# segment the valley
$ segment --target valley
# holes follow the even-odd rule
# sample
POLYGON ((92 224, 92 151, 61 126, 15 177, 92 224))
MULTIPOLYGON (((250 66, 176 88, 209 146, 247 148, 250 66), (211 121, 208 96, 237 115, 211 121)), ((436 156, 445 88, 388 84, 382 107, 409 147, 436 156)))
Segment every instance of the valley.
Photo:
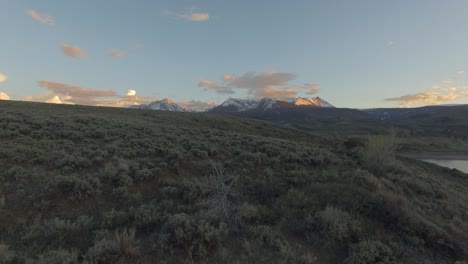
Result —
MULTIPOLYGON (((377 134, 365 139, 334 135, 326 130, 326 122, 316 131, 291 128, 264 121, 213 114, 45 104, 8 101, 0 101, 0 228, 2 257, 21 262, 44 263, 344 263, 358 263, 369 254, 388 263, 452 263, 463 260, 468 256, 467 232, 468 178, 463 172, 396 155, 395 138, 377 134)), ((332 113, 345 113, 354 116, 356 110, 334 109, 332 113)), ((283 111, 277 116, 284 118, 283 111)))

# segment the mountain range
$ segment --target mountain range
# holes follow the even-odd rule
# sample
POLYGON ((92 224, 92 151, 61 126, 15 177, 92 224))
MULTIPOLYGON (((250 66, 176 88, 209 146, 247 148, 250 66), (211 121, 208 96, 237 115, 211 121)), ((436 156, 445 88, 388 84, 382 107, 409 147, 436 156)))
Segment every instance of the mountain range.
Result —
MULTIPOLYGON (((231 98, 219 105, 210 109, 206 110, 206 112, 216 113, 254 111, 258 111, 282 108, 314 108, 318 107, 335 108, 331 104, 319 97, 311 98, 306 98, 298 97, 296 98, 281 100, 272 98, 254 99, 245 99, 231 98)), ((191 109, 185 109, 170 99, 168 98, 143 105, 136 105, 130 106, 130 108, 137 109, 142 109, 157 110, 179 112, 191 112, 191 109)))

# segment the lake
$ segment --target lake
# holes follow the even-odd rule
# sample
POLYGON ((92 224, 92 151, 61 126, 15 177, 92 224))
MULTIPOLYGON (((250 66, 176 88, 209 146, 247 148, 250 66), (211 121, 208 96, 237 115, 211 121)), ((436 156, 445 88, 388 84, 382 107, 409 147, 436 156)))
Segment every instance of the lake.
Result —
POLYGON ((468 173, 468 160, 459 160, 439 159, 423 159, 423 161, 433 163, 438 165, 441 166, 447 167, 452 169, 454 168, 459 170, 465 173, 468 173))

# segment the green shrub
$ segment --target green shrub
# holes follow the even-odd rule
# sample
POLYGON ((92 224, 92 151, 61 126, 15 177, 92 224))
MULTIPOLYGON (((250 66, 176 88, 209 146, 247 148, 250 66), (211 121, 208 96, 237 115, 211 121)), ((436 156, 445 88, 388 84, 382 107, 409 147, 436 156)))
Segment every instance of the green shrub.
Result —
POLYGON ((364 148, 366 145, 366 140, 362 138, 356 137, 350 137, 352 138, 347 138, 343 143, 346 148, 346 149, 351 150, 358 148, 364 148))
POLYGON ((222 236, 224 232, 224 226, 221 224, 217 227, 211 224, 207 221, 203 219, 198 219, 192 216, 185 214, 177 214, 170 217, 167 222, 163 225, 159 241, 162 251, 168 250, 173 255, 175 250, 181 250, 189 260, 193 260, 194 257, 205 257, 217 248, 222 236))
POLYGON ((362 151, 361 156, 365 164, 369 169, 373 171, 380 172, 384 171, 387 167, 395 162, 395 153, 398 147, 398 142, 395 134, 390 132, 390 135, 377 135, 369 136, 366 146, 362 151))
POLYGON ((324 210, 317 213, 314 217, 308 217, 307 222, 310 231, 315 232, 321 232, 323 236, 330 241, 334 241, 343 242, 352 240, 357 238, 360 234, 361 230, 360 221, 354 218, 348 213, 332 206, 327 206, 324 210))
POLYGON ((93 247, 90 248, 85 256, 85 263, 95 264, 102 263, 133 263, 139 254, 138 243, 135 236, 135 229, 126 229, 126 228, 121 231, 115 231, 114 236, 106 238, 99 240, 94 243, 93 247))
POLYGON ((72 200, 83 200, 91 195, 96 194, 100 192, 100 181, 96 177, 92 177, 86 178, 81 176, 75 175, 69 176, 55 176, 54 181, 48 184, 55 186, 68 197, 72 200))
POLYGON ((80 216, 73 220, 56 218, 43 221, 36 220, 29 228, 26 233, 22 238, 22 240, 28 243, 39 242, 36 243, 42 247, 49 245, 58 247, 64 244, 80 246, 89 240, 90 231, 93 225, 93 218, 86 216, 80 216))
POLYGON ((367 240, 358 243, 351 246, 351 253, 349 257, 345 259, 345 264, 393 264, 395 259, 391 248, 379 241, 367 240))
POLYGON ((129 219, 128 220, 129 217, 126 212, 122 211, 118 211, 114 209, 104 213, 102 217, 102 226, 104 227, 112 230, 127 223, 129 219))
POLYGON ((163 221, 167 218, 164 214, 158 207, 153 204, 143 204, 137 208, 133 210, 132 209, 132 214, 133 220, 135 225, 139 227, 148 228, 152 227, 154 225, 163 223, 163 221))
POLYGON ((1 243, 0 244, 0 263, 4 263, 6 264, 13 263, 16 258, 16 253, 12 250, 10 249, 8 245, 1 243))
POLYGON ((61 249, 57 250, 52 250, 38 256, 38 260, 37 260, 36 264, 77 264, 79 263, 78 259, 79 255, 77 250, 64 250, 61 249))

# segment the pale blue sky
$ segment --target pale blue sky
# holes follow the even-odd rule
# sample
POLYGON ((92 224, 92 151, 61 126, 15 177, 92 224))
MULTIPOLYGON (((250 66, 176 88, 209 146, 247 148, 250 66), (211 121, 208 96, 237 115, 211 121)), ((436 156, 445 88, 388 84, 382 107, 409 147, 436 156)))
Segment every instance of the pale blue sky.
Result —
POLYGON ((282 1, 160 0, 117 0, 107 1, 85 0, 2 0, 0 11, 0 73, 7 77, 0 85, 0 91, 12 98, 45 101, 57 96, 63 101, 92 103, 126 99, 119 98, 133 88, 139 96, 159 98, 171 97, 179 103, 192 100, 221 102, 230 97, 259 97, 286 89, 298 96, 319 96, 339 107, 381 107, 438 103, 467 103, 468 69, 468 0, 325 0, 321 1, 301 0, 282 1), (66 92, 71 86, 117 92, 112 98, 97 97, 66 92), (67 56, 61 48, 62 44, 76 46, 87 54, 82 57, 67 56), (301 88, 304 84, 319 84, 318 94, 306 95, 308 90, 301 88), (295 79, 268 81, 278 73, 291 73, 295 79), (123 57, 110 57, 107 53, 113 49, 123 52, 123 57), (234 75, 234 81, 221 82, 224 74, 234 75), (212 88, 203 87, 198 83, 203 80, 212 82, 212 88), (73 101, 76 94, 81 101, 73 101), (383 101, 388 98, 397 98, 392 101, 383 101), (254 71, 256 75, 243 75, 254 71), (37 84, 43 80, 42 88, 37 84), (54 23, 47 20, 48 15, 54 23))

